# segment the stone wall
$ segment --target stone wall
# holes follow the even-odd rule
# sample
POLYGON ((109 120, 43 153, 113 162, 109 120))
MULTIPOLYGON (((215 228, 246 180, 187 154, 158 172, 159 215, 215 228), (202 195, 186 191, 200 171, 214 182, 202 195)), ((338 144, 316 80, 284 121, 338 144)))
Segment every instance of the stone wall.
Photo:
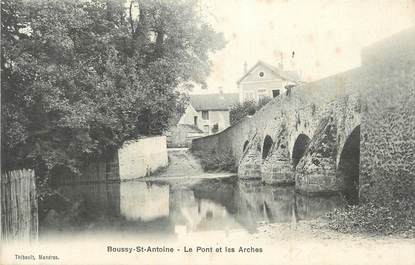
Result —
POLYGON ((151 175, 155 170, 168 165, 168 159, 166 141, 166 136, 158 136, 154 137, 149 137, 126 143, 118 150, 119 170, 120 179, 123 180, 138 178, 151 175))
POLYGON ((168 148, 182 148, 191 147, 192 140, 198 138, 205 136, 206 134, 193 125, 182 124, 178 124, 174 126, 171 126, 167 132, 165 134, 168 148))
POLYGON ((415 125, 414 119, 415 45, 415 27, 366 48, 362 53, 362 66, 358 68, 314 82, 301 85, 272 100, 252 117, 247 117, 219 134, 193 140, 192 149, 214 149, 218 152, 232 151, 239 166, 238 175, 242 178, 259 177, 259 172, 264 182, 272 184, 285 183, 295 179, 296 189, 305 192, 330 192, 344 190, 346 185, 353 184, 352 170, 339 170, 339 168, 357 166, 357 180, 362 196, 370 197, 386 183, 388 178, 402 179, 403 188, 413 192, 415 188, 414 181, 415 163, 414 159, 415 125), (294 163, 293 152, 301 149, 298 145, 300 137, 310 139, 298 164, 294 163), (263 156, 266 137, 271 137, 272 146, 265 149, 267 156, 263 156))
POLYGON ((396 200, 404 198, 411 200, 415 200, 415 44, 415 30, 414 28, 395 36, 396 41, 388 40, 374 45, 373 49, 364 50, 362 59, 370 76, 377 77, 369 84, 362 84, 362 110, 360 177, 361 192, 364 199, 396 200), (380 192, 382 197, 377 196, 380 192))
POLYGON ((90 161, 87 166, 81 170, 80 174, 75 175, 68 171, 64 171, 56 173, 51 182, 54 185, 61 185, 77 183, 117 182, 130 179, 138 178, 150 175, 159 168, 164 167, 168 165, 168 160, 166 142, 166 136, 158 136, 154 137, 149 137, 125 143, 119 150, 114 152, 105 159, 98 161, 90 161))

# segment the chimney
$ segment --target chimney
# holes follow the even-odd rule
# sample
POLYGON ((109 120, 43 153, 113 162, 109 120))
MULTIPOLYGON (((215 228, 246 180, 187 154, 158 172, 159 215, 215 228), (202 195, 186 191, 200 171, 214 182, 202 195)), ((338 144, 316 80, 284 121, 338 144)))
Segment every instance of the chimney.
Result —
POLYGON ((218 87, 220 99, 224 99, 223 87, 221 86, 218 87))
POLYGON ((248 69, 247 67, 247 63, 245 60, 244 65, 244 74, 246 74, 248 69))

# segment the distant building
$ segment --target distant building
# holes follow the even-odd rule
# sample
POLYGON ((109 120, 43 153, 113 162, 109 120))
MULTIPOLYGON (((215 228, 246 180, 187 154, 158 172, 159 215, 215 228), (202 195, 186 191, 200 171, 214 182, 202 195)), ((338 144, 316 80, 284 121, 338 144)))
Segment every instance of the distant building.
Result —
POLYGON ((276 97, 283 93, 285 93, 287 88, 291 87, 300 82, 299 74, 295 71, 285 71, 280 67, 275 67, 262 61, 258 61, 255 65, 248 70, 246 64, 245 65, 244 74, 237 82, 239 93, 239 102, 249 101, 250 100, 258 102, 261 98, 270 97, 276 97))
POLYGON ((230 126, 229 110, 233 105, 238 103, 239 97, 237 93, 225 93, 221 92, 213 94, 206 94, 190 95, 190 101, 184 113, 176 123, 171 126, 169 130, 166 134, 168 147, 190 147, 192 139, 202 137, 219 132, 230 126))
POLYGON ((221 92, 214 94, 208 94, 190 95, 190 103, 184 114, 180 119, 178 124, 191 124, 197 127, 207 135, 219 132, 230 126, 229 110, 234 104, 238 103, 238 93, 225 93, 221 92))

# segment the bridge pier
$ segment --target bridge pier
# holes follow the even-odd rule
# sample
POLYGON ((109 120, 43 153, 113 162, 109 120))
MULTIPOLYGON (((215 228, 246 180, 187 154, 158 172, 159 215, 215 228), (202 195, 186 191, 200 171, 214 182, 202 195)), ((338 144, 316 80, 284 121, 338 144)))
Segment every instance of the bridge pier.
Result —
POLYGON ((265 165, 264 163, 262 170, 262 179, 264 183, 269 184, 287 185, 294 184, 295 182, 294 177, 294 173, 292 170, 288 160, 276 160, 278 161, 273 161, 272 165, 265 165))
POLYGON ((303 157, 301 159, 295 169, 295 182, 296 190, 302 193, 333 193, 341 191, 341 184, 336 176, 336 154, 337 150, 336 145, 336 141, 337 129, 334 117, 330 116, 323 119, 322 120, 317 128, 316 132, 308 146, 303 157))
POLYGON ((283 124, 279 129, 276 135, 276 139, 271 144, 270 150, 265 155, 266 147, 266 141, 264 141, 263 149, 262 154, 263 158, 262 169, 262 181, 267 184, 273 184, 286 185, 295 183, 294 178, 294 173, 291 166, 290 161, 288 147, 287 127, 283 124))
POLYGON ((262 174, 261 171, 261 145, 260 138, 255 135, 253 138, 245 148, 244 152, 239 163, 238 170, 238 177, 242 179, 261 179, 262 174))

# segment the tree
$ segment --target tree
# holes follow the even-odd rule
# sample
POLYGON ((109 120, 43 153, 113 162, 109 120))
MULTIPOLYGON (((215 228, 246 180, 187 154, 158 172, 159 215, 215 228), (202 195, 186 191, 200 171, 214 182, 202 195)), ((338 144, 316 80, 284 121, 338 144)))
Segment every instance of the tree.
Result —
POLYGON ((215 32, 201 17, 196 1, 191 0, 175 1, 162 0, 158 1, 141 0, 132 2, 113 0, 95 0, 91 1, 73 0, 3 0, 1 5, 2 25, 1 69, 2 147, 2 169, 30 167, 46 175, 52 168, 65 167, 76 173, 89 160, 102 157, 119 147, 126 141, 142 135, 159 134, 167 128, 170 115, 183 104, 183 96, 176 88, 181 85, 191 82, 203 83, 209 72, 209 53, 221 48, 224 44, 222 35, 215 32), (135 18, 133 7, 140 14, 135 18))

